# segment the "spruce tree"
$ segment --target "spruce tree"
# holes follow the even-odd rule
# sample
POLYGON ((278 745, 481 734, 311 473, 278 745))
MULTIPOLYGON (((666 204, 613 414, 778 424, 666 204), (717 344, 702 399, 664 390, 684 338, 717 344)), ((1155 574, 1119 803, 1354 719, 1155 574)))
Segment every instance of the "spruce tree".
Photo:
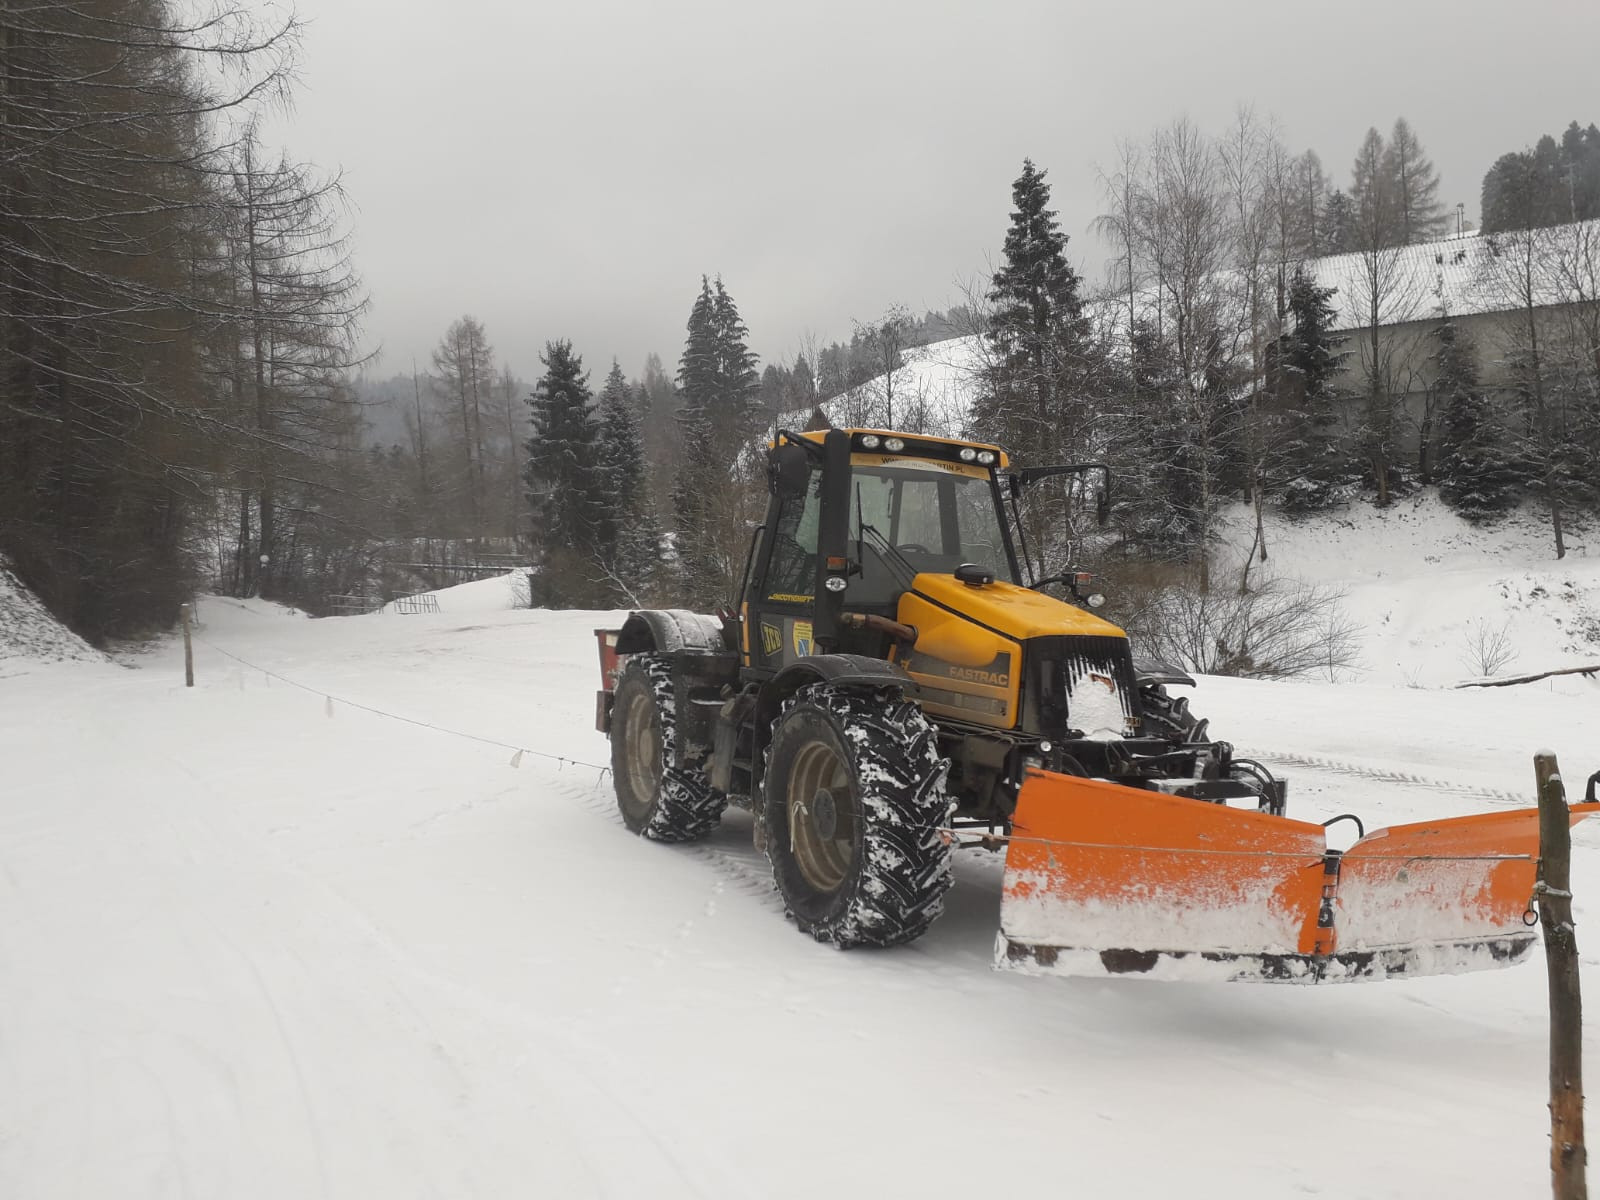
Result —
POLYGON ((1280 339, 1278 360, 1280 392, 1284 403, 1285 441, 1280 455, 1279 490, 1287 511, 1305 511, 1327 507, 1335 499, 1337 486, 1349 476, 1347 456, 1338 436, 1337 394, 1333 383, 1348 355, 1339 349, 1347 339, 1332 332, 1335 314, 1332 298, 1337 289, 1320 287, 1302 266, 1296 269, 1287 295, 1291 329, 1280 339))
POLYGON ((596 460, 599 489, 600 562, 616 599, 638 604, 653 586, 659 536, 650 510, 644 451, 633 391, 628 385, 615 359, 599 401, 596 460))
POLYGON ((1338 254, 1349 252, 1355 248, 1354 209, 1350 196, 1342 190, 1335 190, 1327 198, 1324 215, 1325 229, 1323 240, 1323 253, 1338 254))
POLYGON ((1056 213, 1048 207, 1051 193, 1043 172, 1027 158, 1012 190, 1014 206, 1003 246, 1004 263, 993 277, 989 298, 994 307, 986 339, 991 361, 971 416, 975 434, 1000 443, 1024 460, 1038 462, 1060 458, 1081 428, 1073 409, 1078 398, 1073 378, 1087 358, 1089 328, 1079 295, 1080 279, 1064 256, 1068 238, 1060 231, 1056 213))
MULTIPOLYGON (((528 461, 524 476, 535 521, 536 535, 546 551, 547 564, 561 571, 595 555, 603 544, 605 515, 600 504, 601 483, 596 426, 590 407, 592 398, 581 360, 567 340, 549 341, 540 361, 547 367, 529 401, 532 411, 533 436, 527 443, 528 461)), ((572 581, 558 580, 563 597, 584 590, 572 581)))
POLYGON ((744 443, 756 432, 760 423, 758 358, 747 346, 748 331, 733 300, 719 276, 715 281, 712 311, 712 325, 716 355, 718 391, 715 416, 719 432, 724 435, 730 458, 744 450, 744 443))
POLYGON ((1151 321, 1141 318, 1132 324, 1127 365, 1126 420, 1115 423, 1105 452, 1113 459, 1133 465, 1118 481, 1119 505, 1130 541, 1159 560, 1182 561, 1193 545, 1200 523, 1201 498, 1195 471, 1198 440, 1188 418, 1182 374, 1172 344, 1151 321))
POLYGON ((728 600, 742 564, 743 523, 748 510, 748 452, 759 425, 757 357, 747 347, 747 331, 734 302, 719 277, 714 284, 704 276, 687 324, 688 335, 678 374, 681 405, 678 416, 683 445, 673 497, 677 524, 677 556, 688 601, 707 604, 728 600))
POLYGON ((1435 366, 1435 389, 1444 406, 1439 455, 1436 471, 1440 495, 1450 507, 1471 521, 1480 521, 1514 505, 1519 496, 1524 474, 1507 449, 1507 438, 1481 388, 1476 350, 1470 336, 1447 318, 1431 332, 1438 345, 1430 357, 1435 366))
POLYGON ((796 359, 790 379, 790 393, 787 406, 793 410, 809 409, 817 402, 817 387, 810 364, 804 354, 799 354, 796 359))

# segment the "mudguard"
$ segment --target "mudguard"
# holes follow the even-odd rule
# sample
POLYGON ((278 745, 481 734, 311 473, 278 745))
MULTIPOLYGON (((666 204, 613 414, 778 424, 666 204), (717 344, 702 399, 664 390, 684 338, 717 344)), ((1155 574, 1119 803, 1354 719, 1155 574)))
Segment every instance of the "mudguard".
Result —
MULTIPOLYGON (((1397 826, 1372 832, 1343 852, 1328 848, 1323 826, 1095 780, 1031 770, 1019 796, 1006 863, 996 966, 1033 973, 1076 975, 1132 974, 1160 978, 1321 982, 1451 973, 1512 965, 1529 955, 1537 936, 1529 924, 1538 849, 1538 809, 1530 808, 1397 826)), ((1572 824, 1600 811, 1600 803, 1571 806, 1572 824)))
POLYGON ((671 653, 687 649, 719 651, 736 649, 727 643, 721 621, 717 617, 686 610, 640 610, 630 614, 618 635, 615 649, 618 654, 646 652, 671 653))

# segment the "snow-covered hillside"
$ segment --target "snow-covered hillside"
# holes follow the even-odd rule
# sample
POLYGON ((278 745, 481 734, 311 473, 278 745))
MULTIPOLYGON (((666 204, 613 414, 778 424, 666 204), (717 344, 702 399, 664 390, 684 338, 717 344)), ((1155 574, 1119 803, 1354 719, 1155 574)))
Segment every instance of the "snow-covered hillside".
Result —
POLYGON ((21 583, 11 571, 4 560, 0 558, 0 680, 28 669, 30 664, 71 660, 104 661, 104 657, 57 621, 21 583))
MULTIPOLYGON (((608 747, 592 729, 596 628, 615 615, 512 611, 503 580, 442 593, 441 613, 304 620, 255 601, 204 600, 195 690, 182 687, 181 648, 169 643, 130 671, 96 661, 40 662, 0 683, 0 1195, 22 1197, 960 1196, 1033 1189, 1097 1197, 1534 1197, 1547 1189, 1544 982, 1538 963, 1502 973, 1325 989, 1033 979, 989 970, 999 893, 998 861, 964 850, 948 910, 925 939, 896 951, 836 953, 789 926, 741 814, 699 847, 658 846, 625 833, 599 771, 608 747), (354 704, 483 739, 438 732, 354 704)), ((1229 737, 1291 775, 1291 812, 1313 819, 1353 810, 1373 824, 1500 807, 1528 796, 1532 750, 1553 744, 1572 778, 1600 766, 1600 688, 1576 677, 1546 687, 1437 692, 1360 683, 1204 681, 1196 702, 1229 737)), ((1576 898, 1589 989, 1600 983, 1589 915, 1600 912, 1600 827, 1577 831, 1576 898)))
MULTIPOLYGON (((1443 686, 1484 675, 1484 653, 1503 641, 1496 675, 1527 673, 1600 662, 1600 531, 1580 528, 1570 531, 1565 559, 1555 560, 1547 519, 1528 509, 1490 526, 1473 526, 1453 514, 1429 489, 1382 510, 1364 502, 1297 522, 1273 515, 1267 525, 1268 570, 1274 574, 1344 590, 1346 612, 1361 627, 1359 664, 1349 675, 1373 683, 1443 686)), ((1234 564, 1249 550, 1254 516, 1241 505, 1224 514, 1224 545, 1216 558, 1234 564)))
MULTIPOLYGON (((818 405, 833 424, 843 427, 885 423, 886 396, 892 391, 896 428, 912 428, 937 435, 962 436, 983 359, 981 337, 969 335, 910 349, 904 353, 904 366, 895 371, 889 384, 881 375, 818 405)), ((781 416, 777 425, 804 426, 810 410, 781 416)))

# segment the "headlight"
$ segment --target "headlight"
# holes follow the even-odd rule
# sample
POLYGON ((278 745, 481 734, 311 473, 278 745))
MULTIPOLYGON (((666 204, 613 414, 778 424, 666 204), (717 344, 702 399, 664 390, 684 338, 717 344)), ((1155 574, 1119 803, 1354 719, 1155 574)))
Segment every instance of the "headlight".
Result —
POLYGON ((965 462, 972 462, 977 456, 977 452, 971 447, 962 447, 958 453, 958 457, 965 462))
POLYGON ((847 586, 847 582, 845 578, 841 576, 830 576, 824 582, 824 586, 828 591, 836 593, 843 592, 847 586))
POLYGON ((905 449, 905 444, 902 439, 895 437, 890 437, 885 440, 883 445, 886 450, 892 453, 897 453, 905 449))
POLYGON ((880 444, 880 438, 874 434, 866 434, 861 437, 860 442, 863 448, 871 450, 877 448, 880 444))
POLYGON ((990 465, 994 463, 996 456, 992 451, 985 450, 977 453, 977 462, 983 465, 990 465))

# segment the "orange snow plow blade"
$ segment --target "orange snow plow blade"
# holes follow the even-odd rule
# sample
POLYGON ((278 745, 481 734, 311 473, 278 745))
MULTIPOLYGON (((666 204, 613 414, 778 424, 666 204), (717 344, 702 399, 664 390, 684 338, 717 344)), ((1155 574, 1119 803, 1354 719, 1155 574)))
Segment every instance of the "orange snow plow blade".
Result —
MULTIPOLYGON (((1531 902, 1539 841, 1536 808, 1379 829, 1342 852, 1329 849, 1322 825, 1093 780, 1032 770, 1019 796, 1006 862, 996 966, 1032 973, 1074 975, 1136 974, 1159 978, 1317 982, 1447 973, 1511 965, 1530 953, 1537 933, 1522 920, 1531 902)), ((1600 811, 1600 804, 1572 805, 1573 824, 1600 811)))

